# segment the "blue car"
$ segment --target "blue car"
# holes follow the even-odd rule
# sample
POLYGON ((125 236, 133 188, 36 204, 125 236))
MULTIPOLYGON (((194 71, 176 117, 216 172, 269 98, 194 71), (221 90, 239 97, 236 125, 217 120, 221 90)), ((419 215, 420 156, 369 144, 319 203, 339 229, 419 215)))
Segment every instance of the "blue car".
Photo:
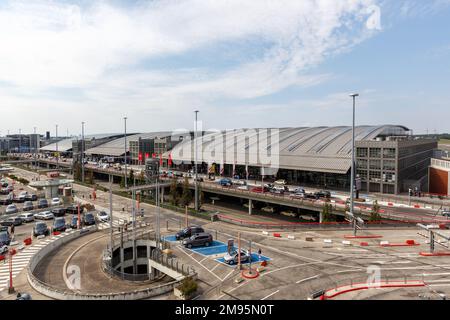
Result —
POLYGON ((232 185, 232 181, 231 180, 227 178, 224 178, 220 180, 219 181, 218 183, 222 186, 230 186, 232 185))

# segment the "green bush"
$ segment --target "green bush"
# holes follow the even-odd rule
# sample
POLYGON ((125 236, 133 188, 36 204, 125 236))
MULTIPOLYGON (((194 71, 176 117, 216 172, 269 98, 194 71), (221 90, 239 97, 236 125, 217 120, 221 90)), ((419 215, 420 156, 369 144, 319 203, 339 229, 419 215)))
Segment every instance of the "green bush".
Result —
POLYGON ((184 298, 190 297, 193 294, 197 291, 198 285, 196 281, 190 277, 188 277, 184 279, 181 284, 178 288, 181 292, 184 298))

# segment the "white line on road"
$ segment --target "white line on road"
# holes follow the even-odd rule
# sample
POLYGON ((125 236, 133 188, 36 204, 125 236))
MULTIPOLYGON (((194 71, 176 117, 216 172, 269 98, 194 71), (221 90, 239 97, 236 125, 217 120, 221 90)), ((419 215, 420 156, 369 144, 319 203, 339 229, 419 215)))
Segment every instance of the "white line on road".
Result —
POLYGON ((274 295, 280 291, 281 290, 276 290, 276 291, 272 293, 261 299, 261 300, 265 300, 270 297, 274 295))
POLYGON ((315 279, 319 277, 319 275, 317 275, 303 279, 300 280, 295 283, 298 284, 311 280, 315 279))

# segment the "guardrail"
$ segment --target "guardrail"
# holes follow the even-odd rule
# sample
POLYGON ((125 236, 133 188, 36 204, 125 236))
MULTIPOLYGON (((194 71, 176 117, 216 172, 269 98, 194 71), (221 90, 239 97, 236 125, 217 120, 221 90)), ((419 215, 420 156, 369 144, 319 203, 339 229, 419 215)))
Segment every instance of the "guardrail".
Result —
MULTIPOLYGON (((52 251, 58 248, 67 242, 71 241, 85 234, 89 234, 89 232, 83 232, 83 230, 75 231, 68 235, 52 242, 43 248, 31 258, 27 268, 27 279, 32 288, 45 296, 58 300, 137 300, 149 298, 170 292, 182 282, 178 280, 156 286, 128 292, 104 293, 97 294, 76 292, 68 290, 62 290, 51 286, 37 278, 33 273, 37 265, 52 251)), ((197 278, 197 273, 190 275, 194 278, 197 278)))

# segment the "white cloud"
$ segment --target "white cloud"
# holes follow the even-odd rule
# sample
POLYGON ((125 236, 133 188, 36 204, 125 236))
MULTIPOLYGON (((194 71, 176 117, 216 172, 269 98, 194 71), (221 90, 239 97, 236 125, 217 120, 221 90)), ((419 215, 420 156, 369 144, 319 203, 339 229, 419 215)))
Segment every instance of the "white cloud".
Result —
POLYGON ((272 94, 291 86, 311 86, 326 80, 330 75, 313 73, 310 69, 329 57, 350 49, 374 33, 366 28, 367 10, 377 0, 305 0, 301 1, 283 0, 253 0, 247 1, 227 0, 194 0, 154 1, 130 7, 115 7, 104 0, 85 7, 53 1, 11 1, 0 7, 0 81, 13 86, 0 89, 0 98, 14 106, 24 108, 41 108, 45 105, 77 106, 78 113, 89 112, 100 114, 106 107, 113 113, 123 113, 123 106, 138 111, 154 107, 164 109, 167 114, 174 115, 180 109, 207 105, 217 99, 248 99, 272 94), (219 71, 214 65, 198 68, 186 68, 171 70, 154 70, 137 67, 141 62, 163 57, 178 57, 204 47, 226 42, 233 51, 232 44, 239 41, 264 42, 259 57, 242 57, 231 67, 219 71), (73 100, 52 92, 57 88, 75 88, 84 94, 73 100))

